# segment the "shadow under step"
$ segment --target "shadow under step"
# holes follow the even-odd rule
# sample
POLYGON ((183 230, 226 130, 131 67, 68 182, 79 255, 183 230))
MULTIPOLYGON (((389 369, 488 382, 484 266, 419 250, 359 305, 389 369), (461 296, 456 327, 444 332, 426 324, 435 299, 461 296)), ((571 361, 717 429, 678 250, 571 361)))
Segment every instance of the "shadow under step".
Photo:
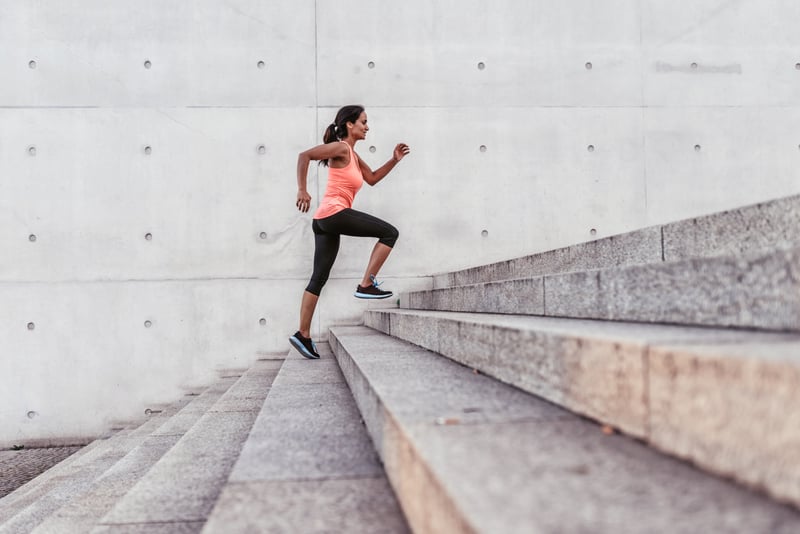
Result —
POLYGON ((262 532, 359 532, 403 534, 409 531, 367 434, 351 394, 327 344, 319 344, 320 360, 306 360, 292 349, 280 371, 203 532, 224 534, 262 532))
POLYGON ((365 325, 435 352, 576 412, 607 424, 646 441, 665 452, 691 461, 704 469, 730 477, 800 507, 800 335, 704 328, 520 316, 403 310, 372 310, 365 312, 365 325))
POLYGON ((417 533, 464 532, 506 533, 551 532, 793 532, 800 528, 800 512, 663 455, 630 437, 605 434, 599 425, 433 353, 365 327, 333 327, 329 339, 412 529, 417 533))
POLYGON ((718 326, 800 332, 800 247, 732 256, 720 256, 663 263, 559 274, 525 279, 501 281, 401 294, 401 308, 416 309, 517 314, 693 325, 718 326))

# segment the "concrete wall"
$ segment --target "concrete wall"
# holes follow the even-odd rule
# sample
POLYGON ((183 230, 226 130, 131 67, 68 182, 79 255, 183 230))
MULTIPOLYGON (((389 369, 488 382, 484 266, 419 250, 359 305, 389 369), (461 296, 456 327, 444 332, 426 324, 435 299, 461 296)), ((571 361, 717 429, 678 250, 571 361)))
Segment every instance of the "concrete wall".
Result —
MULTIPOLYGON (((384 183, 361 191, 355 206, 395 223, 402 236, 383 273, 392 290, 429 288, 430 274, 557 247, 658 223, 799 192, 800 6, 795 0, 664 2, 629 0, 553 2, 543 1, 409 0, 398 6, 363 0, 227 0, 109 2, 105 0, 0 0, 0 320, 0 445, 93 436, 114 420, 140 415, 147 405, 176 397, 183 387, 204 383, 216 369, 247 365, 261 353, 287 350, 286 337, 296 329, 299 298, 309 276, 313 249, 310 216, 294 209, 296 154, 317 142, 339 106, 356 102, 367 106, 372 131, 357 150, 373 167, 382 164, 397 141, 409 142, 413 152, 384 183)), ((358 321, 366 305, 350 297, 373 243, 346 238, 314 324, 315 336, 323 335, 331 324, 358 321)), ((316 203, 325 187, 325 172, 313 169, 309 182, 316 203)))

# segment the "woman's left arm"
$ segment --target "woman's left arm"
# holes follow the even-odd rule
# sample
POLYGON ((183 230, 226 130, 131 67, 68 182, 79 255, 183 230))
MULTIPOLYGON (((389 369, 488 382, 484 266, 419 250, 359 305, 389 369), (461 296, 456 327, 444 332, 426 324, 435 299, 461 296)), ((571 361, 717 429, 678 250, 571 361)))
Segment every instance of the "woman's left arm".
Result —
POLYGON ((393 157, 382 166, 373 172, 365 162, 358 156, 358 163, 362 173, 365 182, 372 186, 376 184, 381 180, 394 168, 397 163, 410 153, 410 148, 405 143, 398 143, 393 152, 393 157))

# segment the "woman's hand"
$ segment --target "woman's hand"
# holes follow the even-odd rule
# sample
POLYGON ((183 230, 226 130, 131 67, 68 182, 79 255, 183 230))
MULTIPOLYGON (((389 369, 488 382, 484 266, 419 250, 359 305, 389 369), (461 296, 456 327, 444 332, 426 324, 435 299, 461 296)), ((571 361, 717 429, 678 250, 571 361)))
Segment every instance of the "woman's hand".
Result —
POLYGON ((304 213, 308 211, 310 206, 311 198, 307 191, 298 190, 296 205, 299 210, 304 213))
POLYGON ((393 154, 393 159, 399 162, 404 157, 410 153, 410 149, 407 144, 402 143, 396 144, 393 154))

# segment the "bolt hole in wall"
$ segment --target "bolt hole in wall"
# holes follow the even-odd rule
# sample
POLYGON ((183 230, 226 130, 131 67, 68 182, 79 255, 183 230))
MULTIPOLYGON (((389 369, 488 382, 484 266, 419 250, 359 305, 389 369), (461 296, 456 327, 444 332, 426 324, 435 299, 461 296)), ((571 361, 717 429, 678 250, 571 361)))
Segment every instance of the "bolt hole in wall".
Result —
POLYGON ((479 150, 480 152, 484 153, 488 150, 487 149, 486 145, 480 145, 479 150))
POLYGON ((37 67, 37 63, 35 60, 31 60, 28 65, 30 69, 36 69, 37 67))
POLYGON ((152 151, 152 147, 150 146, 145 146, 144 149, 144 154, 147 155, 151 155, 152 151))
POLYGON ((31 331, 35 330, 35 324, 34 322, 31 322, 27 323, 27 328, 30 332, 31 331))
POLYGON ((265 232, 261 232, 259 235, 259 236, 262 240, 267 239, 268 234, 265 232))
POLYGON ((257 149, 258 154, 260 155, 264 155, 266 152, 266 146, 264 145, 259 145, 257 149))
POLYGON ((593 69, 593 65, 592 62, 586 62, 585 65, 585 69, 587 70, 591 70, 593 69))
POLYGON ((369 148, 369 152, 371 153, 375 153, 376 151, 376 147, 374 146, 370 146, 369 148))
POLYGON ((480 70, 484 70, 486 66, 484 62, 480 62, 477 64, 477 68, 480 70))
POLYGON ((485 230, 485 229, 481 232, 481 236, 485 238, 489 236, 488 230, 485 230))
POLYGON ((596 236, 597 234, 597 230, 595 228, 591 228, 589 233, 590 233, 591 236, 596 236))
POLYGON ((257 66, 260 69, 264 69, 265 67, 265 62, 263 61, 258 61, 257 66))
POLYGON ((152 324, 152 321, 148 320, 147 319, 144 323, 145 328, 151 328, 152 324))
POLYGON ((702 148, 701 145, 697 144, 694 146, 694 150, 697 152, 701 151, 702 148))
POLYGON ((375 65, 376 64, 372 61, 369 61, 367 65, 369 69, 374 69, 375 65))
POLYGON ((27 413, 27 417, 30 419, 32 419, 36 418, 39 414, 35 411, 28 411, 27 413))
POLYGON ((265 326, 267 323, 266 319, 264 318, 260 318, 259 323, 261 326, 265 326))
POLYGON ((33 242, 32 243, 37 241, 37 236, 34 234, 32 234, 28 236, 28 238, 29 242, 33 242))
POLYGON ((151 69, 152 65, 151 61, 149 60, 145 60, 144 65, 145 68, 147 69, 151 69))
POLYGON ((148 233, 144 236, 147 241, 151 241, 153 236, 152 235, 151 233, 148 233))
POLYGON ((594 152, 595 148, 595 146, 590 144, 587 148, 588 152, 594 152))
POLYGON ((33 157, 35 157, 37 154, 37 148, 34 146, 32 145, 28 147, 28 154, 33 157))

